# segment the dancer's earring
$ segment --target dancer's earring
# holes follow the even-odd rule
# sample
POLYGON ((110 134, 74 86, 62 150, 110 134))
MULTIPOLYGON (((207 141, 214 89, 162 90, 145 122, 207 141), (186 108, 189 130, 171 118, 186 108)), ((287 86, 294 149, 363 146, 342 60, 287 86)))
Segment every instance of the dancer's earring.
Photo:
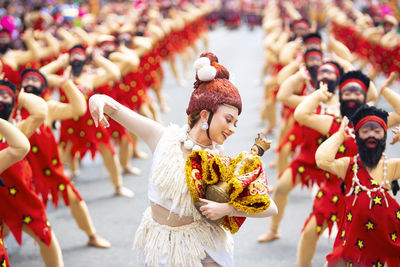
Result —
POLYGON ((209 126, 207 122, 205 121, 201 123, 201 129, 205 131, 209 128, 209 126))

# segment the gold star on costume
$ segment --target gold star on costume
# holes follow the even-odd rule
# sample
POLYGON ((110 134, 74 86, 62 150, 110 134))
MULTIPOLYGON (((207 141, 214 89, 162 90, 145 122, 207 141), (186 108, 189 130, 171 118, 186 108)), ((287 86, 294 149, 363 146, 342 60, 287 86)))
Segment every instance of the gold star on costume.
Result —
POLYGON ((2 267, 7 267, 6 262, 7 261, 3 260, 2 265, 2 267))
POLYGON ((3 246, 3 244, 4 244, 2 239, 0 237, 0 245, 3 246))
POLYGON ((13 188, 9 188, 9 193, 13 196, 15 196, 18 191, 17 191, 15 187, 11 187, 13 188))
POLYGON ((347 220, 350 221, 352 221, 352 215, 350 211, 346 216, 347 216, 347 220))
POLYGON ((330 218, 331 221, 334 222, 337 220, 337 215, 336 214, 332 214, 330 218))
POLYGON ((324 194, 323 191, 318 191, 317 196, 317 198, 319 198, 323 197, 324 194))
POLYGON ((381 201, 382 199, 382 198, 376 195, 374 199, 373 197, 374 205, 379 205, 377 204, 382 205, 381 201))
POLYGON ((23 220, 24 223, 27 224, 31 223, 32 222, 32 218, 29 216, 25 216, 23 220))
POLYGON ((390 235, 392 241, 395 242, 396 242, 397 237, 396 232, 392 233, 390 235))
POLYGON ((342 144, 339 148, 339 152, 342 153, 344 153, 346 151, 346 147, 342 144))
POLYGON ((294 141, 295 139, 295 135, 291 134, 289 137, 290 142, 291 141, 294 141))
POLYGON ((323 228, 319 225, 317 225, 317 233, 321 233, 322 229, 323 228))
POLYGON ((365 225, 367 228, 367 230, 374 230, 374 227, 376 225, 369 220, 368 221, 365 225))
POLYGON ((64 191, 65 189, 65 185, 63 184, 59 184, 58 188, 60 191, 64 191))
POLYGON ((298 169, 298 171, 300 174, 304 173, 305 169, 304 166, 300 166, 298 169))
POLYGON ((346 244, 346 241, 348 240, 345 239, 342 244, 343 248, 346 244))
POLYGON ((360 251, 363 247, 364 249, 364 241, 359 239, 358 240, 356 244, 360 249, 360 251))
POLYGON ((397 219, 400 221, 400 209, 396 211, 395 210, 396 218, 397 219))
POLYGON ((342 230, 341 234, 341 238, 343 238, 345 235, 345 230, 342 230))
POLYGON ((335 195, 333 196, 331 201, 334 203, 337 203, 338 199, 339 199, 337 195, 335 195))
POLYGON ((378 260, 375 266, 379 267, 383 267, 384 265, 378 260))
POLYGON ((346 267, 353 267, 354 266, 352 262, 346 262, 346 267))
POLYGON ((378 184, 375 180, 371 178, 370 180, 369 178, 371 185, 371 186, 378 185, 378 184))

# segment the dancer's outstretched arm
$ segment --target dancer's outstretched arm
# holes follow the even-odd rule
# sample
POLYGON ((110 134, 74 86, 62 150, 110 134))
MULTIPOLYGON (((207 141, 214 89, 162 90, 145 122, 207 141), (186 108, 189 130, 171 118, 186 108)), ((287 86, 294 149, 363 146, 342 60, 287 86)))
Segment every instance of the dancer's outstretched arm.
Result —
POLYGON ((155 121, 147 118, 127 108, 108 96, 100 94, 96 94, 89 99, 89 108, 95 124, 97 127, 99 123, 104 127, 109 127, 109 123, 103 115, 106 114, 126 128, 129 131, 136 135, 148 145, 153 153, 165 129, 162 125, 155 121))

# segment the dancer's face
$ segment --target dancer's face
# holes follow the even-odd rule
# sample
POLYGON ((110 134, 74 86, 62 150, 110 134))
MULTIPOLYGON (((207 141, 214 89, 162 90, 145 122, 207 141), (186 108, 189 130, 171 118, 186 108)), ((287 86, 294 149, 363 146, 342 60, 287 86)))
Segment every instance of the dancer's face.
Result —
MULTIPOLYGON (((372 137, 377 139, 381 139, 384 137, 385 133, 385 131, 380 124, 374 121, 368 121, 362 125, 358 131, 361 139, 366 139, 372 137)), ((374 147, 372 143, 368 146, 373 147, 374 147)))
POLYGON ((369 121, 364 123, 356 133, 356 142, 358 146, 359 155, 361 160, 365 166, 371 169, 375 168, 379 162, 385 149, 386 141, 386 132, 379 123, 373 121, 369 121))
POLYGON ((317 73, 317 78, 318 82, 316 86, 317 86, 317 89, 319 89, 319 83, 321 82, 325 83, 328 87, 328 91, 332 93, 334 93, 337 83, 337 75, 335 70, 333 66, 326 64, 322 65, 321 65, 317 73))
POLYGON ((340 93, 340 108, 342 116, 347 116, 349 119, 354 113, 361 105, 365 104, 366 98, 366 94, 362 87, 357 83, 353 82, 346 84, 342 89, 340 93))
POLYGON ((0 118, 6 120, 8 120, 11 114, 14 107, 14 100, 12 96, 6 91, 4 90, 0 90, 0 118))
POLYGON ((21 86, 24 90, 24 91, 28 93, 32 93, 39 96, 43 93, 42 83, 39 78, 38 78, 34 76, 29 76, 25 77, 21 84, 21 86))
POLYGON ((216 142, 218 144, 223 144, 228 137, 234 133, 235 133, 235 129, 237 124, 238 118, 238 109, 232 105, 220 105, 216 112, 214 113, 209 130, 210 137, 212 141, 216 142))

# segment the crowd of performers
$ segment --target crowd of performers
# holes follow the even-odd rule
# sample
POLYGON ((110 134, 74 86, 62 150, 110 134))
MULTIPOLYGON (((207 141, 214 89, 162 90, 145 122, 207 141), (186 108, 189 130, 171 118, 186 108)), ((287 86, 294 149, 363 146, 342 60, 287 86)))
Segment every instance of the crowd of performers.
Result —
POLYGON ((10 266, 3 238, 11 232, 18 244, 22 245, 22 231, 32 237, 40 247, 40 253, 46 266, 63 266, 62 252, 46 215, 46 205, 50 200, 56 208, 61 198, 70 211, 79 228, 87 234, 89 246, 108 248, 111 244, 97 233, 84 200, 69 178, 79 175, 79 164, 87 153, 93 158, 99 153, 107 170, 116 196, 131 198, 135 195, 132 190, 124 187, 122 174, 126 173, 138 175, 141 171, 130 164, 132 158, 146 158, 146 154, 137 149, 138 138, 112 120, 110 127, 96 126, 89 112, 88 99, 94 94, 107 94, 131 110, 160 123, 160 112, 168 112, 169 108, 165 101, 162 85, 164 76, 161 64, 167 61, 179 84, 183 82, 182 71, 177 68, 176 61, 179 56, 186 70, 199 53, 199 44, 207 50, 206 35, 208 28, 205 17, 212 9, 206 1, 182 1, 178 4, 169 1, 147 2, 143 1, 110 3, 102 6, 89 3, 65 7, 57 4, 34 5, 29 1, 8 1, 3 7, 0 35, 1 64, 0 97, 0 144, 1 148, 0 173, 1 180, 0 193, 0 266, 10 266), (55 138, 54 127, 59 128, 59 140, 55 138), (64 164, 68 165, 69 175, 65 173, 64 164), (148 90, 155 92, 149 96, 148 90))
MULTIPOLYGON (((304 223, 297 251, 297 266, 311 266, 320 235, 327 229, 332 236, 335 224, 338 229, 333 248, 326 258, 328 266, 400 266, 400 205, 394 196, 399 189, 397 181, 400 177, 398 169, 399 159, 387 159, 384 153, 388 129, 400 124, 400 95, 389 88, 398 77, 400 57, 399 12, 396 1, 389 1, 385 4, 377 4, 371 1, 363 1, 362 11, 351 1, 312 1, 312 7, 298 1, 269 1, 263 16, 265 67, 262 73, 265 89, 265 98, 261 111, 261 119, 267 123, 264 133, 277 132, 279 143, 276 148, 277 159, 270 164, 277 169, 277 181, 272 188, 272 197, 278 208, 279 214, 271 218, 269 229, 258 237, 258 242, 268 242, 282 238, 278 229, 284 218, 290 192, 298 185, 310 189, 317 188, 310 214, 304 223), (382 96, 392 108, 388 112, 375 107, 382 96), (277 103, 281 103, 281 110, 277 112, 277 103), (380 77, 381 84, 376 85, 377 77, 380 77), (275 110, 280 116, 280 120, 276 119, 275 110)), ((396 128, 393 143, 398 142, 400 128, 396 128)))
POLYGON ((210 28, 213 29, 220 23, 227 27, 229 29, 236 29, 244 23, 252 30, 257 26, 261 26, 262 18, 262 12, 265 6, 266 0, 228 0, 216 1, 212 1, 213 11, 208 14, 206 18, 210 28))

